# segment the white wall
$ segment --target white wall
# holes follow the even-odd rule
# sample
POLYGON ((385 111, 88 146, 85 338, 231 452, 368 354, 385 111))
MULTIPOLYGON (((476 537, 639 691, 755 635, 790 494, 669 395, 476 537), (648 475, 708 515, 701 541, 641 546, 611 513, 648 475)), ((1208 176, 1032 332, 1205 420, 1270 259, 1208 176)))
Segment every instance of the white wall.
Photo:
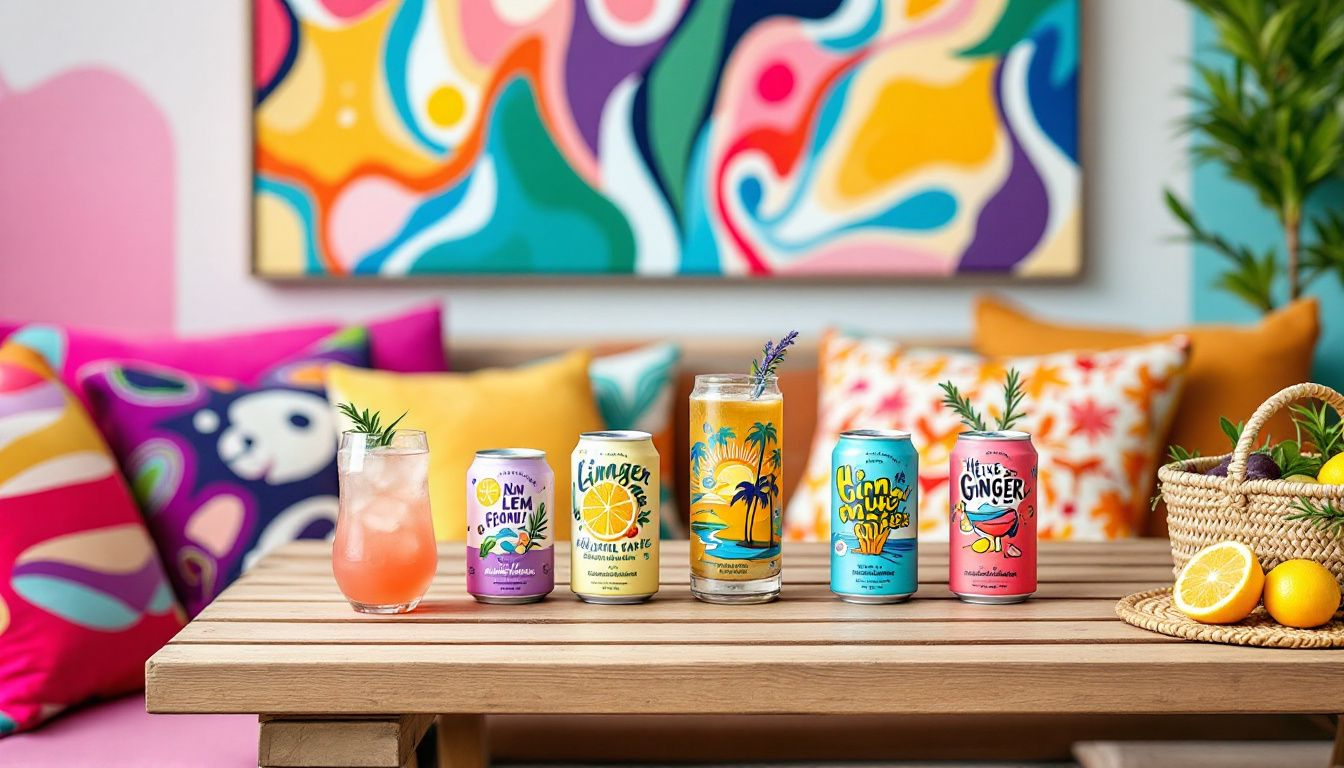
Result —
POLYGON ((249 24, 245 0, 120 0, 110 3, 81 0, 0 0, 0 70, 13 88, 24 89, 68 67, 89 64, 113 66, 132 78, 166 109, 175 134, 179 179, 177 289, 177 327, 182 332, 198 332, 334 314, 355 318, 380 313, 423 297, 447 298, 451 336, 535 335, 605 337, 669 333, 778 335, 786 325, 812 334, 833 323, 881 332, 944 337, 964 335, 970 329, 970 300, 988 284, 1046 314, 1153 327, 1183 323, 1190 318, 1189 248, 1169 240, 1174 230, 1160 200, 1163 185, 1186 188, 1188 172, 1176 132, 1190 49, 1190 12, 1180 0, 1084 0, 1081 141, 1084 171, 1085 275, 1079 282, 1016 287, 1003 283, 845 283, 592 281, 465 281, 391 286, 271 285, 248 275, 250 188, 250 73, 249 24))

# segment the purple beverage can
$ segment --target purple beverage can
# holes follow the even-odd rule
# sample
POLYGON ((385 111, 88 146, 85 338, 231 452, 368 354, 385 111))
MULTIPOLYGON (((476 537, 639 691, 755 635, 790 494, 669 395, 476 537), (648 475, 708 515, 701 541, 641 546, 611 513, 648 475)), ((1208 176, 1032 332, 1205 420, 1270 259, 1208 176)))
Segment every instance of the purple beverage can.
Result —
POLYGON ((516 604, 540 601, 554 589, 554 550, 552 537, 554 508, 554 476, 542 450, 508 448, 477 451, 467 474, 467 525, 466 568, 467 590, 479 602, 497 604, 516 604))

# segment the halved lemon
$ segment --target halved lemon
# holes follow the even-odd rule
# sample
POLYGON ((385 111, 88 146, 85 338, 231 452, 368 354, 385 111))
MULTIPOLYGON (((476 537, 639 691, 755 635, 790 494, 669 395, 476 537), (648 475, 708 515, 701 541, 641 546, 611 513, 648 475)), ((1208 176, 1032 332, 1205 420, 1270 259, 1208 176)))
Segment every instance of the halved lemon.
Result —
POLYGON ((492 506, 498 502, 501 496, 501 489, 499 483, 493 478, 486 478, 477 483, 476 489, 476 497, 478 502, 483 506, 488 507, 492 506))
POLYGON ((623 537, 636 520, 637 514, 636 504, 629 491, 614 481, 606 480, 597 483, 586 491, 582 498, 580 513, 583 524, 594 538, 604 541, 613 541, 623 537))
POLYGON ((1249 547, 1239 542, 1224 541, 1197 552, 1179 573, 1173 592, 1174 600, 1177 608, 1191 618, 1202 623, 1215 624, 1228 624, 1243 620, 1254 610, 1260 599, 1265 579, 1263 570, 1256 557, 1249 547))

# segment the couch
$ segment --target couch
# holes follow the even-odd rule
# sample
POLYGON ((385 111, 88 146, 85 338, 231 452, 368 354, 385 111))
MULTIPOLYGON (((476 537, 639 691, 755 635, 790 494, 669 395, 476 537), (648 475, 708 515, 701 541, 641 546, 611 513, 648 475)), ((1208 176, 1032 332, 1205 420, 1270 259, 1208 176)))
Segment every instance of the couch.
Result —
MULTIPOLYGON (((1305 718, 1122 717, 1118 718, 1025 716, 1007 721, 978 718, 873 722, 871 717, 840 724, 785 717, 736 721, 722 718, 694 725, 707 738, 691 743, 682 738, 686 724, 630 715, 599 724, 582 718, 509 717, 490 720, 490 753, 505 761, 631 761, 936 759, 953 755, 1001 759, 1067 759, 1073 739, 1195 738, 1296 739, 1321 738, 1320 725, 1305 718), (963 733, 978 733, 974 745, 966 745, 963 733), (876 742, 862 735, 882 733, 876 742), (591 726, 593 738, 583 735, 591 726), (608 737, 595 738, 598 729, 608 737)), ((257 731, 256 719, 245 716, 151 716, 144 713, 143 697, 133 696, 93 705, 59 718, 36 732, 0 739, 0 764, 34 766, 255 766, 257 731)), ((674 403, 676 486, 680 510, 687 510, 688 400, 695 372, 744 372, 760 343, 758 339, 680 340, 683 356, 674 403)), ((817 338, 799 343, 781 371, 781 385, 787 405, 784 427, 786 500, 803 473, 817 417, 817 338)), ((574 348, 575 342, 562 339, 454 341, 449 347, 452 371, 521 364, 574 348)), ((592 349, 597 355, 625 351, 648 341, 605 341, 592 349)), ((964 347, 954 340, 921 339, 920 346, 964 347)))

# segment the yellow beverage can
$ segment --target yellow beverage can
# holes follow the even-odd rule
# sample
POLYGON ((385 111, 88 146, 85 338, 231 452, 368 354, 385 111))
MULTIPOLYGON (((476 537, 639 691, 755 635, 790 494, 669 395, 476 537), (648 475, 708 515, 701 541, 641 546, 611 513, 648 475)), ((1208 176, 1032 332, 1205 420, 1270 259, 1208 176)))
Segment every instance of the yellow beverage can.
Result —
POLYGON ((570 580, 572 591, 583 601, 604 604, 626 604, 646 601, 659 590, 660 486, 659 456, 648 433, 628 429, 582 433, 572 456, 572 508, 570 580))

